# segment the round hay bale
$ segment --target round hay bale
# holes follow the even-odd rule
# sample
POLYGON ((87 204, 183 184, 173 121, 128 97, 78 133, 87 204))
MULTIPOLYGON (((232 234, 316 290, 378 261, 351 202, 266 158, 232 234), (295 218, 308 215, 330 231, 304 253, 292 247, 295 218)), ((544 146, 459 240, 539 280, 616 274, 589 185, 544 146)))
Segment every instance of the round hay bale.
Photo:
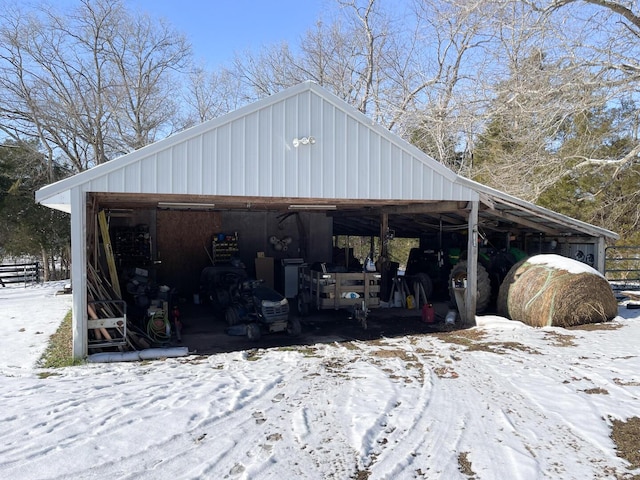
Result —
POLYGON ((500 287, 498 299, 498 314, 536 327, 549 326, 558 326, 565 327, 590 323, 604 322, 613 319, 618 313, 617 301, 609 283, 598 271, 581 262, 557 255, 538 255, 521 261, 512 267, 500 287))

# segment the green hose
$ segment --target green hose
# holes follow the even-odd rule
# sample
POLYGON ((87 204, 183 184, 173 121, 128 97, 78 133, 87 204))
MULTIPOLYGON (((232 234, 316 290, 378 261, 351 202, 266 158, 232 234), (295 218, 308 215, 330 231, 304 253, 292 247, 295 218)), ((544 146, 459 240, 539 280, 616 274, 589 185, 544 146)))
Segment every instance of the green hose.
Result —
POLYGON ((158 343, 164 342, 170 339, 171 333, 170 325, 165 315, 159 316, 161 315, 153 314, 147 323, 147 335, 154 341, 158 343))

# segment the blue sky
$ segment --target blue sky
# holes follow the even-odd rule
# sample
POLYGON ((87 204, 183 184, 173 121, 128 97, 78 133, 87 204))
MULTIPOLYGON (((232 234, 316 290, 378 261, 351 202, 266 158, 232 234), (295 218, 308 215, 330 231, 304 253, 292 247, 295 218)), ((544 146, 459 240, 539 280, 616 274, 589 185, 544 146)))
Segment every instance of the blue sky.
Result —
POLYGON ((196 59, 203 59, 212 67, 232 60, 234 53, 249 50, 256 51, 263 45, 286 41, 293 45, 304 32, 313 26, 324 9, 335 8, 335 3, 330 0, 163 0, 126 0, 125 4, 133 11, 147 12, 154 17, 165 18, 192 43, 196 59))

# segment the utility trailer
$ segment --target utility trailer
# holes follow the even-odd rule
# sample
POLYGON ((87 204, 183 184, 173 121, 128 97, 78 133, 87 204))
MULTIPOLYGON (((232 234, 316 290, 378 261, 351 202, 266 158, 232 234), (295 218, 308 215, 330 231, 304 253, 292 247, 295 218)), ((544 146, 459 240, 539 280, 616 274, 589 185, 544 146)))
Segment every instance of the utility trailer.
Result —
POLYGON ((316 310, 336 310, 345 309, 350 310, 353 316, 362 324, 363 328, 367 328, 366 320, 369 310, 380 306, 380 286, 381 274, 376 272, 331 272, 323 263, 319 269, 313 269, 306 265, 299 266, 299 288, 297 300, 299 313, 304 316, 309 314, 312 308, 316 310))

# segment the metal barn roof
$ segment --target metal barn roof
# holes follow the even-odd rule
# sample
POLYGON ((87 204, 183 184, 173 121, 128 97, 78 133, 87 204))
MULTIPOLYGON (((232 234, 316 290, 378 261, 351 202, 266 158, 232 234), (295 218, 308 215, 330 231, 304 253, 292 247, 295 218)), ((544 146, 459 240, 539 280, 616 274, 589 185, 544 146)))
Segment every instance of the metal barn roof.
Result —
POLYGON ((310 198, 319 199, 477 200, 477 194, 450 170, 382 127, 372 124, 370 119, 314 83, 305 82, 240 109, 43 188, 37 192, 36 199, 42 204, 68 211, 68 191, 77 186, 88 192, 249 197, 310 198))
POLYGON ((401 138, 378 125, 345 102, 313 82, 306 82, 91 169, 42 188, 36 192, 36 200, 49 207, 70 212, 71 191, 91 192, 112 206, 151 205, 169 201, 206 202, 222 209, 290 209, 295 203, 329 211, 334 218, 334 229, 337 234, 379 234, 380 213, 392 214, 389 227, 415 237, 426 228, 436 228, 443 221, 451 225, 466 225, 470 201, 481 201, 479 225, 499 231, 515 228, 522 232, 540 232, 551 235, 582 235, 617 238, 615 233, 551 211, 461 177, 401 138))

